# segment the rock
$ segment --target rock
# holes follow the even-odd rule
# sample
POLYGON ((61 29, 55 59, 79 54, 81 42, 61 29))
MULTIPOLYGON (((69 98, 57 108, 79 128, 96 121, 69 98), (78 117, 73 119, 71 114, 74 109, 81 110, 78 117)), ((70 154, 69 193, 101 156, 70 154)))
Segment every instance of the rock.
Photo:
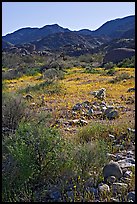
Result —
POLYGON ((110 120, 117 118, 119 115, 118 111, 117 110, 114 110, 110 111, 110 112, 106 114, 106 117, 110 120))
POLYGON ((132 176, 132 171, 127 170, 124 174, 124 177, 131 178, 132 176))
POLYGON ((92 108, 89 109, 87 114, 90 115, 92 115, 94 112, 92 108))
POLYGON ((107 107, 108 108, 104 111, 104 115, 106 115, 115 108, 112 106, 111 106, 107 107))
POLYGON ((75 119, 71 121, 69 121, 69 125, 87 125, 89 123, 85 120, 81 119, 75 119))
POLYGON ((122 177, 123 173, 121 168, 119 164, 116 162, 111 161, 111 162, 108 163, 103 169, 103 174, 104 178, 108 178, 110 176, 114 176, 119 179, 120 178, 122 177))
POLYGON ((112 198, 114 197, 110 198, 110 201, 113 202, 120 202, 118 198, 112 198))
POLYGON ((100 110, 100 106, 96 105, 92 105, 92 109, 95 111, 99 111, 100 110))
POLYGON ((103 60, 103 64, 110 62, 116 63, 122 61, 123 59, 133 57, 131 56, 135 55, 135 49, 123 48, 116 48, 114 49, 113 49, 105 55, 105 56, 103 60))
POLYGON ((111 134, 107 135, 109 136, 109 138, 113 140, 114 138, 115 140, 115 136, 111 134))
POLYGON ((107 157, 113 159, 111 160, 116 160, 116 156, 114 154, 108 153, 107 152, 107 157))
POLYGON ((130 151, 127 151, 127 158, 130 157, 132 157, 133 158, 135 154, 132 150, 128 150, 130 151))
POLYGON ((55 201, 59 201, 61 198, 61 193, 58 191, 54 191, 49 194, 50 198, 54 200, 55 201))
POLYGON ((106 105, 105 107, 104 105, 102 108, 101 106, 101 111, 104 113, 107 109, 106 105))
POLYGON ((74 105, 72 109, 73 111, 77 111, 81 109, 82 105, 79 103, 78 103, 74 105))
POLYGON ((125 158, 127 159, 119 160, 118 162, 119 166, 123 169, 123 168, 134 167, 135 167, 135 159, 131 158, 125 158))
POLYGON ((91 105, 92 104, 88 101, 84 101, 84 103, 83 101, 81 105, 86 108, 89 108, 91 105))
POLYGON ((116 182, 116 177, 114 176, 110 176, 107 178, 107 182, 111 184, 115 182, 116 182))
POLYGON ((101 90, 91 92, 91 95, 94 95, 94 97, 98 97, 97 98, 102 100, 103 99, 106 97, 106 89, 104 88, 99 89, 101 90))
POLYGON ((117 182, 112 184, 112 189, 113 193, 121 193, 119 194, 124 193, 126 192, 128 188, 128 184, 124 183, 117 182))
POLYGON ((131 200, 134 202, 135 202, 135 191, 132 191, 128 193, 127 198, 128 201, 131 200))
POLYGON ((126 91, 129 92, 134 92, 135 90, 134 86, 133 88, 130 88, 126 91))
POLYGON ((128 130, 127 128, 128 132, 135 133, 135 129, 128 128, 128 130))
POLYGON ((99 184, 98 186, 99 194, 104 195, 108 195, 108 194, 110 191, 110 189, 108 185, 106 184, 99 184))

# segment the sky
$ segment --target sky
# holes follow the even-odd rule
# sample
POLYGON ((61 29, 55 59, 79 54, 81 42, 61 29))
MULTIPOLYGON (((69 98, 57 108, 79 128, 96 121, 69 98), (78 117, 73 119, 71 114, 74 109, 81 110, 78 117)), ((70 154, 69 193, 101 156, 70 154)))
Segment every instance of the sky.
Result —
POLYGON ((7 35, 5 34, 11 33, 21 28, 30 27, 36 27, 40 28, 46 25, 57 24, 64 28, 67 28, 71 30, 75 30, 86 29, 95 30, 97 29, 106 22, 117 18, 121 18, 132 15, 135 15, 135 2, 2 2, 2 36, 7 35))

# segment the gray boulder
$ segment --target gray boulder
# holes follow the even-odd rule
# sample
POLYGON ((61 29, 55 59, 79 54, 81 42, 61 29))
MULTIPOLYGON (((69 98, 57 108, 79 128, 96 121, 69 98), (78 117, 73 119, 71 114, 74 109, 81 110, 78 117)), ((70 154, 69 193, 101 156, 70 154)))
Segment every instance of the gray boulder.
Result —
POLYGON ((106 114, 106 117, 110 120, 117 118, 119 115, 118 111, 117 110, 113 110, 109 112, 106 114))
POLYGON ((114 49, 108 52, 105 56, 103 60, 103 64, 110 62, 116 63, 121 61, 126 58, 129 58, 135 55, 135 51, 134 49, 122 48, 117 48, 115 49, 114 49))
POLYGON ((120 178, 122 177, 123 173, 121 168, 119 164, 116 162, 110 161, 112 162, 110 162, 106 165, 105 166, 103 169, 103 175, 105 179, 109 177, 110 176, 114 176, 119 179, 120 178))
POLYGON ((131 201, 135 202, 135 191, 132 191, 128 193, 127 198, 128 201, 133 200, 131 201))
POLYGON ((135 167, 135 159, 131 158, 127 158, 125 159, 119 160, 118 163, 119 165, 122 169, 131 167, 135 167))

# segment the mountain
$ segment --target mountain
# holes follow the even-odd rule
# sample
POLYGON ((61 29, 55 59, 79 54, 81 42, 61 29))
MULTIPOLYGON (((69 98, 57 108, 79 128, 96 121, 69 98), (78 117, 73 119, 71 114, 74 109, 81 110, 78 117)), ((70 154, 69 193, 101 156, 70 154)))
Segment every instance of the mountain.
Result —
POLYGON ((14 45, 2 39, 2 48, 10 48, 14 46, 14 45))
POLYGON ((52 52, 58 51, 62 51, 66 54, 71 55, 76 55, 76 56, 87 53, 94 53, 100 51, 107 52, 113 49, 118 48, 130 48, 134 49, 135 45, 135 15, 131 15, 133 16, 128 16, 123 18, 119 18, 114 20, 109 21, 105 23, 95 31, 92 31, 88 29, 82 29, 78 31, 72 31, 67 28, 62 27, 57 24, 47 25, 41 28, 32 28, 28 27, 26 28, 22 28, 12 33, 2 37, 2 47, 4 51, 8 51, 14 49, 10 49, 11 45, 19 49, 24 49, 31 53, 30 50, 35 51, 44 51, 46 50, 52 52))
POLYGON ((4 40, 8 42, 13 43, 14 45, 26 43, 32 42, 36 40, 38 40, 51 34, 60 33, 69 32, 69 29, 60 27, 59 25, 55 24, 51 25, 47 25, 41 28, 31 28, 29 27, 20 29, 10 34, 6 34, 8 35, 2 37, 3 39, 4 40))
POLYGON ((119 38, 126 32, 132 29, 134 30, 132 30, 134 33, 135 29, 135 15, 132 15, 127 17, 121 18, 120 18, 113 20, 107 22, 100 27, 96 30, 92 32, 92 35, 95 36, 100 36, 104 35, 108 36, 112 38, 119 38))

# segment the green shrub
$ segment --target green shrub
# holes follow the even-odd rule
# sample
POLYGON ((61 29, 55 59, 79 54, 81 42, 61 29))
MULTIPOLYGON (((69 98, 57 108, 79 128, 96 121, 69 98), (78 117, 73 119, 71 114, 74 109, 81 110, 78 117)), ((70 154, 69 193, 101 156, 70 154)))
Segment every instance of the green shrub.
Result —
POLYGON ((61 70, 60 70, 54 68, 50 68, 52 69, 47 69, 44 73, 44 78, 48 80, 53 80, 53 81, 57 79, 63 79, 64 77, 64 72, 61 70))
POLYGON ((114 67, 114 66, 113 62, 109 62, 105 64, 104 67, 106 69, 110 69, 114 67))
MULTIPOLYGON (((6 169, 3 173, 3 199, 10 199, 6 197, 9 193, 10 196, 13 191, 14 197, 20 198, 19 197, 20 188, 23 193, 25 184, 27 183, 29 190, 33 189, 33 185, 38 184, 43 181, 45 181, 45 185, 48 185, 48 181, 51 180, 53 181, 61 177, 64 172, 72 169, 73 165, 73 161, 71 153, 73 147, 62 138, 59 133, 56 129, 44 127, 42 122, 42 124, 35 122, 26 122, 28 123, 21 122, 15 134, 9 137, 4 144, 4 148, 5 146, 8 152, 7 161, 9 156, 15 163, 14 168, 6 169), (29 184, 31 187, 29 189, 29 184)), ((6 162, 5 160, 2 161, 6 162)))
POLYGON ((122 73, 111 80, 108 82, 112 83, 116 83, 121 81, 125 79, 126 79, 126 80, 131 78, 132 76, 126 72, 124 72, 122 73))
POLYGON ((113 76, 116 72, 115 68, 113 67, 114 68, 110 68, 107 72, 106 74, 110 76, 113 76))
POLYGON ((87 126, 83 127, 80 129, 79 130, 77 137, 77 141, 79 141, 81 143, 85 143, 93 141, 97 139, 103 138, 107 138, 108 134, 112 129, 112 127, 108 126, 108 125, 96 122, 93 123, 87 126))
POLYGON ((21 121, 25 114, 25 104, 22 100, 22 96, 12 94, 8 93, 3 93, 2 98, 2 128, 4 135, 7 132, 11 132, 15 131, 18 126, 19 122, 21 121))

